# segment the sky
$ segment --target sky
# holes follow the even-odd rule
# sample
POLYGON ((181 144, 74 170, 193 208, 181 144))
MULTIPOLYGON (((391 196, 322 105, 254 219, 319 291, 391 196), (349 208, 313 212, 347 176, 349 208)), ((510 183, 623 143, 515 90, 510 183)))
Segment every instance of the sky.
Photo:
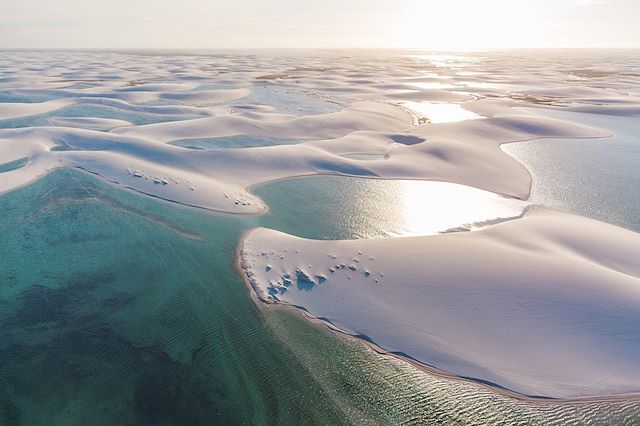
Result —
POLYGON ((446 49, 565 47, 640 47, 640 0, 326 0, 0 0, 0 48, 322 48, 389 47, 446 49))

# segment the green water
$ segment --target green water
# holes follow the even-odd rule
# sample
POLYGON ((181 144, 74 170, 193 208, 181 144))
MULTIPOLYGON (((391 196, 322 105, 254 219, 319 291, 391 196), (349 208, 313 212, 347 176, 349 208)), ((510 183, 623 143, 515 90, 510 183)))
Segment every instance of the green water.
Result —
POLYGON ((160 423, 177 424, 243 423, 341 423, 345 417, 313 383, 313 377, 277 341, 261 319, 231 265, 234 249, 243 228, 231 219, 164 204, 107 185, 77 171, 59 170, 30 186, 0 198, 0 233, 2 240, 0 251, 0 416, 6 424, 97 424, 160 423))
POLYGON ((17 159, 17 160, 5 163, 0 163, 0 173, 8 172, 19 168, 24 166, 28 161, 28 158, 24 157, 24 158, 17 159))
MULTIPOLYGON (((436 378, 397 360, 390 360, 367 349, 359 343, 342 340, 288 311, 269 309, 262 315, 251 302, 247 290, 232 269, 233 253, 242 233, 253 226, 279 222, 281 230, 292 231, 301 225, 286 226, 286 217, 212 214, 159 201, 111 186, 78 170, 57 170, 32 184, 0 197, 0 420, 0 424, 291 424, 396 423, 519 424, 631 424, 640 418, 639 401, 572 404, 524 403, 502 397, 478 385, 436 378)), ((294 214, 307 219, 309 233, 325 231, 328 223, 310 225, 325 212, 298 206, 294 214)))
POLYGON ((490 192, 452 183, 409 180, 389 180, 332 176, 308 176, 278 181, 255 187, 252 192, 259 196, 266 202, 270 209, 267 215, 254 218, 254 225, 276 229, 305 238, 318 239, 345 239, 378 238, 401 236, 430 235, 460 227, 467 229, 475 229, 474 223, 515 217, 521 214, 526 204, 517 200, 505 198, 490 192))

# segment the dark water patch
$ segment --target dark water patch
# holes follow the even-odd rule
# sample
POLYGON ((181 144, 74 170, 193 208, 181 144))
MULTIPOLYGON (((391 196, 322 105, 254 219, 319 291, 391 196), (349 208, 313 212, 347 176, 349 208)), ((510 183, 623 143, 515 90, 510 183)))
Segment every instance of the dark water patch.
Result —
POLYGON ((7 318, 7 322, 20 326, 33 326, 43 322, 57 321, 64 320, 75 311, 82 311, 90 300, 91 291, 103 285, 112 285, 115 281, 115 275, 110 272, 102 273, 91 272, 78 274, 62 284, 57 288, 51 288, 37 284, 31 286, 18 295, 18 299, 22 303, 13 316, 7 318))
POLYGON ((390 137, 394 142, 406 145, 411 145, 418 144, 426 141, 425 140, 425 139, 410 135, 393 135, 390 137))
POLYGON ((2 418, 4 423, 8 426, 20 425, 22 416, 21 412, 18 406, 11 401, 8 397, 4 397, 0 396, 1 401, 0 404, 0 418, 2 418))
POLYGON ((25 157, 9 162, 0 164, 0 173, 2 173, 12 171, 20 168, 27 164, 29 158, 25 157))
POLYGON ((72 146, 64 145, 57 145, 50 148, 50 151, 55 152, 77 151, 79 150, 81 150, 72 146))

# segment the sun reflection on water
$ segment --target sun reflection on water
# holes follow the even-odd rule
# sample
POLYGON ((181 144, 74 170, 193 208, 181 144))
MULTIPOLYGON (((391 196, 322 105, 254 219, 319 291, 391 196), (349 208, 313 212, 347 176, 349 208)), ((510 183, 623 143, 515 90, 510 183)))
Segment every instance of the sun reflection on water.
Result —
POLYGON ((481 119, 485 117, 465 109, 459 104, 427 102, 420 102, 411 101, 400 104, 417 118, 418 124, 424 124, 425 122, 438 123, 457 122, 457 121, 481 119))
POLYGON ((487 191, 452 183, 414 180, 387 180, 331 176, 312 176, 273 182, 256 189, 255 193, 271 206, 270 214, 263 217, 259 225, 274 228, 306 238, 325 239, 348 239, 430 235, 452 230, 473 230, 500 220, 519 216, 528 204, 524 201, 503 197, 487 191))
POLYGON ((473 230, 497 218, 507 218, 520 215, 527 204, 521 201, 506 198, 489 192, 466 186, 442 182, 396 181, 397 205, 395 212, 398 216, 396 220, 399 231, 396 235, 422 235, 433 234, 454 229, 466 229, 473 230))

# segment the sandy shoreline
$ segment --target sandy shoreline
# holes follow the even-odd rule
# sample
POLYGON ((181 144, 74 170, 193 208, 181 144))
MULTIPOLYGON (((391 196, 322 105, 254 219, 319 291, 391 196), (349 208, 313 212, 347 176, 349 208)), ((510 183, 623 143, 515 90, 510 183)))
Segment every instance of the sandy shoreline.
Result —
MULTIPOLYGON (((330 318, 338 332, 375 342, 378 350, 411 359, 420 364, 430 366, 424 359, 434 359, 439 371, 452 371, 439 366, 443 363, 465 374, 454 374, 510 389, 513 393, 571 400, 600 397, 590 393, 600 389, 621 389, 609 395, 636 395, 632 380, 621 374, 622 365, 635 366, 629 357, 635 351, 630 329, 625 325, 636 315, 638 269, 632 258, 639 246, 637 233, 590 220, 536 208, 521 219, 511 220, 471 233, 449 233, 423 237, 407 237, 377 240, 320 241, 303 239, 260 227, 244 236, 241 245, 243 277, 261 303, 289 304, 313 317, 330 318), (557 341, 546 356, 553 364, 537 359, 535 354, 543 343, 557 341), (515 344, 521 346, 512 360, 498 348, 515 344), (607 362, 618 360, 617 374, 607 378, 607 362), (511 369, 523 363, 531 363, 534 373, 511 369), (614 239, 599 247, 595 243, 605 235, 614 239), (533 337, 520 336, 519 330, 535 329, 533 337), (566 313, 560 308, 565 298, 572 300, 566 313), (582 319, 582 312, 593 312, 593 321, 582 319), (612 350, 598 355, 597 344, 612 350), (578 356, 572 367, 560 367, 578 356), (568 336, 576 342, 560 344, 568 336), (602 384, 594 387, 588 383, 604 380, 602 384), (486 364, 492 366, 488 375, 483 369, 486 364), (423 269, 424 257, 432 258, 423 269), (412 347, 410 355, 399 351, 412 347), (613 313, 622 309, 622 319, 613 313), (441 347, 443 339, 451 342, 441 347)), ((629 377, 633 377, 637 370, 629 370, 629 377)))
POLYGON ((640 392, 611 395, 602 395, 567 398, 556 398, 522 394, 495 384, 488 383, 481 380, 459 376, 423 363, 415 359, 402 354, 391 352, 379 346, 374 342, 358 335, 354 335, 323 319, 317 317, 302 307, 279 301, 265 300, 258 295, 244 267, 241 254, 244 242, 255 230, 249 230, 243 234, 234 254, 234 269, 245 285, 250 298, 259 311, 266 309, 284 309, 301 316, 311 323, 324 329, 339 337, 351 340, 362 344, 371 350, 379 354, 401 360, 431 375, 445 379, 471 383, 477 386, 483 387, 503 396, 525 402, 529 402, 537 404, 552 403, 581 403, 615 401, 640 400, 640 392))

